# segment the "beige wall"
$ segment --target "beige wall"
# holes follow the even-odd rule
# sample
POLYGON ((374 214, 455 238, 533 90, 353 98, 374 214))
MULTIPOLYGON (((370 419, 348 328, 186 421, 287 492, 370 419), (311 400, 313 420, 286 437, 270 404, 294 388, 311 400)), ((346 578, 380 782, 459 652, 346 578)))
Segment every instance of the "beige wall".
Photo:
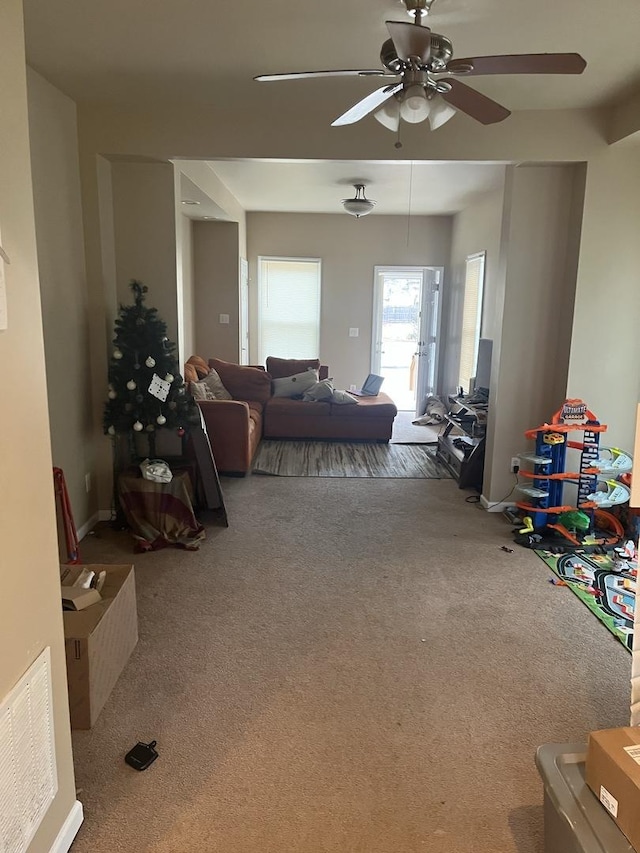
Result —
POLYGON ((9 326, 0 332, 0 359, 4 367, 0 375, 0 387, 3 410, 0 427, 0 565, 0 697, 4 697, 45 647, 52 647, 53 709, 59 790, 31 846, 31 853, 49 851, 75 801, 75 794, 69 725, 52 478, 52 464, 47 407, 47 396, 29 146, 22 4, 19 0, 5 0, 0 6, 0 173, 0 224, 3 246, 12 261, 6 268, 9 326))
POLYGON ((239 362, 239 227, 237 222, 215 222, 193 221, 193 240, 195 311, 195 352, 205 358, 215 357, 234 362, 239 362), (219 317, 220 313, 229 315, 229 324, 221 324, 219 317))
POLYGON ((138 279, 149 288, 145 305, 158 308, 158 315, 167 324, 167 337, 176 344, 178 340, 177 275, 175 198, 173 165, 169 163, 112 162, 115 249, 118 301, 124 304, 131 304, 133 299, 129 284, 132 279, 138 279))
POLYGON ((637 331, 640 314, 640 149, 619 147, 609 149, 588 164, 584 214, 567 392, 570 396, 582 398, 609 429, 602 439, 604 445, 620 446, 632 452, 634 444, 636 403, 640 398, 640 336, 637 331))
POLYGON ((482 336, 493 340, 501 328, 501 314, 498 310, 497 303, 500 286, 500 250, 504 194, 504 184, 491 193, 486 193, 463 211, 455 216, 453 222, 451 260, 447 287, 444 294, 443 307, 443 350, 441 358, 441 388, 443 393, 454 393, 458 385, 462 314, 467 256, 486 250, 485 278, 483 308, 482 336))
POLYGON ((53 463, 63 470, 76 524, 80 527, 97 512, 94 463, 95 443, 92 419, 86 281, 78 164, 76 105, 36 73, 28 70, 29 117, 39 273, 43 314, 49 413, 51 432, 53 463), (86 492, 85 473, 90 473, 92 484, 91 493, 86 492))
POLYGON ((579 227, 579 216, 574 201, 585 174, 580 166, 522 166, 507 168, 499 282, 496 305, 497 314, 501 314, 501 330, 494 337, 484 496, 491 502, 502 500, 515 482, 508 466, 512 455, 531 448, 523 432, 547 420, 563 401, 567 382, 568 354, 565 343, 571 332, 571 318, 563 307, 574 301, 575 277, 571 278, 571 269, 575 271, 576 231, 579 227))
POLYGON ((451 217, 412 217, 373 215, 360 219, 344 214, 309 214, 249 213, 247 217, 251 330, 252 351, 249 358, 253 364, 257 358, 257 256, 282 256, 322 258, 322 284, 320 358, 327 364, 338 388, 361 382, 370 370, 371 362, 374 265, 428 265, 445 267, 445 284, 451 244, 451 217), (349 337, 349 327, 359 327, 359 337, 349 337))

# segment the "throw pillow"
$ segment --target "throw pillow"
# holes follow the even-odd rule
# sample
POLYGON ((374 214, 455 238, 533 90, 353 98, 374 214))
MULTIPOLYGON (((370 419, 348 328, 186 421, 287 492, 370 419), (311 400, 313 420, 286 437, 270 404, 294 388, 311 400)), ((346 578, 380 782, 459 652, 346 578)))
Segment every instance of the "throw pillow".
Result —
POLYGON ((335 390, 332 395, 330 402, 334 404, 341 405, 345 405, 358 404, 358 400, 346 391, 342 390, 335 390))
POLYGON ((328 400, 332 395, 334 391, 333 381, 330 379, 324 379, 316 383, 305 392, 303 398, 306 401, 319 401, 328 400))
POLYGON ((271 397, 271 376, 261 368, 240 365, 213 358, 209 360, 209 366, 217 371, 224 386, 230 393, 233 399, 239 400, 265 403, 271 397))
POLYGON ((196 355, 192 355, 188 360, 186 364, 194 368, 197 374, 198 378, 203 378, 208 375, 209 371, 209 367, 206 363, 204 359, 196 355))
POLYGON ((289 398, 302 397, 310 388, 318 383, 318 371, 310 369, 292 376, 274 379, 272 382, 272 391, 273 397, 289 398))
POLYGON ((320 370, 320 359, 288 359, 273 357, 267 357, 266 362, 266 369, 273 379, 278 379, 292 376, 296 374, 304 372, 308 369, 320 370))
POLYGON ((225 387, 218 373, 215 369, 211 369, 207 376, 202 381, 203 383, 212 394, 213 399, 226 400, 232 399, 232 395, 225 387))
POLYGON ((193 397, 197 400, 231 400, 232 396, 224 386, 217 372, 212 368, 205 378, 197 382, 192 382, 190 388, 193 397))

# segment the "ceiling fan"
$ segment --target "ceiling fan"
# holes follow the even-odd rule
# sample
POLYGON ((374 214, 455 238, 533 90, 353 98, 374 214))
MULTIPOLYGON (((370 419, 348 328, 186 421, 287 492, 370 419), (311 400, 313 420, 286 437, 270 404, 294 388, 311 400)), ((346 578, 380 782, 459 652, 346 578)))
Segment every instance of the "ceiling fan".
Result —
POLYGON ((485 56, 454 59, 452 42, 446 37, 434 32, 421 21, 436 0, 403 0, 408 12, 415 19, 413 23, 386 21, 390 37, 383 43, 380 54, 383 69, 309 71, 305 72, 261 75, 253 78, 258 81, 271 81, 340 76, 395 78, 394 82, 388 83, 365 97, 332 122, 332 126, 353 124, 371 114, 390 130, 397 130, 401 119, 415 124, 428 118, 432 129, 437 129, 459 110, 485 125, 502 121, 510 115, 510 110, 462 82, 458 77, 507 74, 580 74, 586 66, 585 60, 578 53, 553 53, 485 56))

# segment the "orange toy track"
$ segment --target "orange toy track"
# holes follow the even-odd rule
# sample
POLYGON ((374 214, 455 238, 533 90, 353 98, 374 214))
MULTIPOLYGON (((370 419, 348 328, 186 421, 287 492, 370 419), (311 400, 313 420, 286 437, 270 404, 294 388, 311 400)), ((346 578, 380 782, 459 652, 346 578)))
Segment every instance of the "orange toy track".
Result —
MULTIPOLYGON (((582 476, 578 473, 570 473, 538 474, 520 469, 518 473, 523 476, 532 479, 566 480, 578 480, 582 476)), ((594 468, 590 468, 584 470, 583 474, 592 474, 596 475, 601 473, 599 469, 594 468)))
POLYGON ((544 508, 534 507, 528 504, 521 502, 516 502, 516 507, 526 510, 529 514, 530 512, 539 513, 543 513, 547 514, 552 513, 559 513, 571 511, 576 508, 570 505, 556 507, 544 508))
POLYGON ((525 432, 525 436, 529 439, 535 440, 537 432, 562 432, 567 433, 580 430, 595 432, 605 432, 607 429, 607 425, 588 423, 583 424, 561 423, 555 424, 544 424, 537 428, 525 432))

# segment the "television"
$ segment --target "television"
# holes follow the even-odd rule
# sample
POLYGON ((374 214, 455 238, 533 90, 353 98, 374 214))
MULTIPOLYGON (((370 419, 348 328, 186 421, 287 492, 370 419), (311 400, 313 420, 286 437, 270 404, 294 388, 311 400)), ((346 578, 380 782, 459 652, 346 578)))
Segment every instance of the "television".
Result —
POLYGON ((490 387, 492 348, 492 340, 484 338, 480 338, 478 342, 478 347, 475 376, 473 385, 474 391, 481 389, 488 391, 490 387))

